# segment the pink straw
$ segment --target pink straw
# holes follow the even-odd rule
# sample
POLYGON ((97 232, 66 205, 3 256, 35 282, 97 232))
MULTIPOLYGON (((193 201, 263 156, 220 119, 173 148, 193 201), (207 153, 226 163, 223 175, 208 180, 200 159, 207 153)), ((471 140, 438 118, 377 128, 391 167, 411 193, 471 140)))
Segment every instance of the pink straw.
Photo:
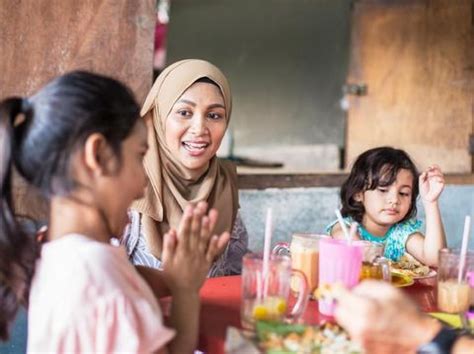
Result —
POLYGON ((467 249, 469 236, 470 228, 470 223, 471 219, 469 215, 468 214, 465 218, 464 229, 461 250, 459 264, 458 283, 461 283, 462 278, 462 274, 463 274, 466 261, 467 253, 467 249))
POLYGON ((263 276, 264 286, 263 297, 265 297, 267 293, 268 283, 269 260, 270 256, 270 249, 272 233, 272 208, 268 208, 266 216, 265 233, 264 243, 263 260, 263 276))
POLYGON ((262 284, 262 274, 259 272, 257 272, 256 275, 256 284, 257 298, 258 300, 262 300, 263 299, 262 292, 263 287, 262 284))

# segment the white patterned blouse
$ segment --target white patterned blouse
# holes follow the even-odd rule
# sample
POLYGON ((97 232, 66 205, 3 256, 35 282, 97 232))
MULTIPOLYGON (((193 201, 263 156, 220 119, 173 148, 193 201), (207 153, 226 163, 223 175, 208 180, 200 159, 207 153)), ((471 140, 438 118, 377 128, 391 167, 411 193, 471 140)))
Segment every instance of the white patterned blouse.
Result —
MULTIPOLYGON (((248 252, 248 233, 238 211, 228 246, 224 252, 215 262, 211 268, 208 275, 210 277, 241 274, 242 268, 242 258, 244 254, 248 252)), ((121 240, 126 248, 129 258, 133 264, 146 266, 154 268, 161 269, 161 261, 150 253, 147 247, 145 238, 141 229, 141 214, 135 210, 129 210, 130 223, 127 227, 121 240)))

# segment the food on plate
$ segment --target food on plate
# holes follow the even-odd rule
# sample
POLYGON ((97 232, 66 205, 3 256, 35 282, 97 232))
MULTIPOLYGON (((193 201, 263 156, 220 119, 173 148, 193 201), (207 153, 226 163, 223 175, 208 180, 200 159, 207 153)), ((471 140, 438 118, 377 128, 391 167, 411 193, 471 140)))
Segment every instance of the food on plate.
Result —
POLYGON ((396 287, 405 287, 414 284, 414 281, 412 277, 396 270, 392 270, 391 275, 391 284, 396 287))
POLYGON ((341 283, 326 284, 328 283, 324 284, 320 284, 320 286, 315 290, 313 294, 315 298, 319 300, 332 301, 337 300, 343 293, 345 289, 344 285, 341 283))
POLYGON ((349 336, 341 327, 336 324, 327 323, 320 326, 309 326, 298 324, 279 324, 264 322, 257 323, 258 345, 266 354, 287 353, 329 354, 363 353, 360 346, 350 340, 349 336))
POLYGON ((430 273, 430 269, 428 266, 424 265, 414 258, 414 257, 407 253, 405 253, 398 262, 392 262, 391 267, 396 270, 413 278, 422 277, 426 276, 430 273))

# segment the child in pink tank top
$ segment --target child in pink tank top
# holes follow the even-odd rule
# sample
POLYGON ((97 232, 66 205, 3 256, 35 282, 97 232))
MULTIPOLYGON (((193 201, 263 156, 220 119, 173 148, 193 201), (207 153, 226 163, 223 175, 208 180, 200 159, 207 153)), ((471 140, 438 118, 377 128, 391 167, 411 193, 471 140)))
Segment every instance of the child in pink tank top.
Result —
POLYGON ((218 216, 215 210, 207 211, 206 202, 185 208, 178 230, 171 229, 163 238, 163 271, 132 267, 123 246, 112 245, 111 240, 122 233, 127 223, 127 209, 133 200, 143 197, 147 181, 142 162, 148 148, 146 126, 139 117, 139 108, 129 90, 122 84, 110 78, 85 72, 77 71, 58 77, 29 99, 9 98, 0 103, 0 186, 1 190, 0 227, 0 340, 8 340, 9 328, 21 303, 28 303, 28 352, 44 352, 65 353, 74 352, 181 353, 192 352, 197 343, 199 303, 199 290, 215 257, 224 249, 229 239, 228 231, 219 236, 211 234, 218 216), (39 189, 48 199, 50 204, 48 240, 40 249, 31 235, 27 235, 15 221, 12 202, 11 175, 13 166, 28 183, 39 189), (164 287, 171 293, 172 303, 168 324, 164 323, 157 296, 164 287))

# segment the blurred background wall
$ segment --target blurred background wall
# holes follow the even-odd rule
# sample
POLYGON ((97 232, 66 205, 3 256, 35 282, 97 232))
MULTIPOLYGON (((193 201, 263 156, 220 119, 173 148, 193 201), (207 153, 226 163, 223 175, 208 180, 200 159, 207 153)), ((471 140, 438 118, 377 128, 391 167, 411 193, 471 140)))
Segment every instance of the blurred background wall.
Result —
POLYGON ((347 70, 349 51, 349 28, 350 0, 273 0, 269 1, 241 0, 171 0, 170 5, 170 18, 167 42, 167 64, 186 58, 200 58, 208 60, 220 67, 229 78, 233 92, 234 106, 231 124, 234 136, 234 154, 256 157, 288 160, 292 156, 299 156, 309 170, 320 169, 337 169, 339 165, 338 149, 344 147, 345 129, 345 113, 339 106, 347 70), (278 153, 270 148, 279 148, 278 153), (289 151, 289 155, 285 157, 285 150, 289 151))
MULTIPOLYGON (((271 188, 264 190, 249 189, 240 191, 240 197, 241 215, 249 234, 249 248, 254 251, 262 252, 264 239, 265 215, 267 208, 271 207, 273 211, 274 229, 272 240, 273 245, 281 241, 290 242, 292 234, 296 232, 325 234, 325 227, 336 218, 334 211, 340 204, 339 198, 340 188, 336 187, 314 187, 312 188, 271 188)), ((440 198, 440 208, 449 247, 461 247, 461 244, 465 214, 474 217, 474 185, 447 185, 440 198)), ((417 218, 425 222, 425 212, 422 204, 419 199, 417 204, 418 212, 417 218)), ((474 250, 474 228, 471 229, 469 249, 474 250)))

